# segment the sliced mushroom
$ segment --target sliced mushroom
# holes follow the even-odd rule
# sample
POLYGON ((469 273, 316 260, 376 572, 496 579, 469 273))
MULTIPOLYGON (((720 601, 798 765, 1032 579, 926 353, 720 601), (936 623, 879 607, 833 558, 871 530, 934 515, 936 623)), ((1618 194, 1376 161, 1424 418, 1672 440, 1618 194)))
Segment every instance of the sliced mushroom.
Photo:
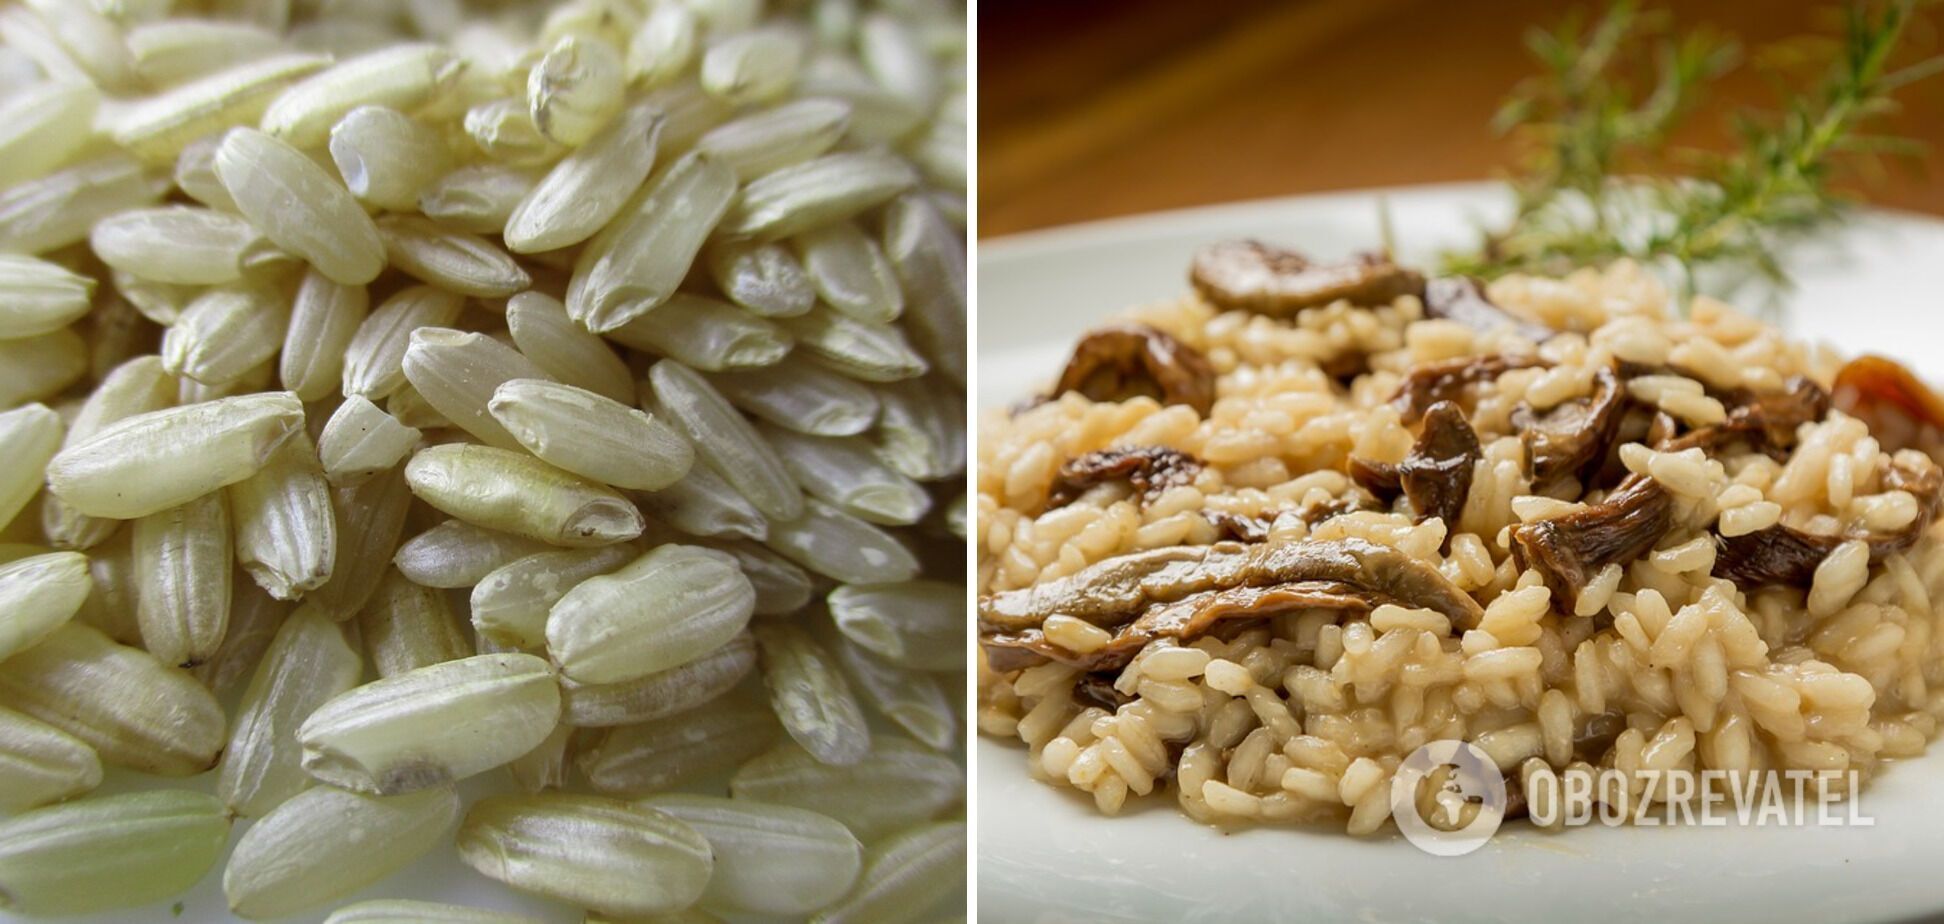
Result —
POLYGON ((1299 253, 1252 240, 1231 240, 1204 247, 1194 256, 1189 280, 1204 299, 1224 310, 1243 310, 1283 317, 1293 316, 1303 310, 1346 300, 1356 305, 1385 306, 1401 295, 1422 293, 1425 281, 1419 273, 1400 267, 1383 255, 1364 253, 1337 263, 1316 263, 1299 253))
POLYGON ((1466 387, 1491 381, 1512 370, 1550 365, 1538 357, 1492 354, 1417 364, 1411 367, 1391 400, 1406 424, 1416 423, 1434 404, 1443 401, 1458 401, 1466 387))
MULTIPOLYGON (((1074 692, 1078 700, 1101 708, 1109 712, 1115 712, 1121 706, 1133 701, 1134 697, 1120 692, 1114 685, 1115 676, 1105 672, 1086 673, 1075 683, 1074 692)), ((994 666, 997 671, 1013 669, 994 666)), ((993 664, 989 655, 987 665, 993 664)), ((1002 662, 1008 655, 1001 655, 1002 662)), ((1034 653, 1033 658, 1040 657, 1034 653)))
POLYGON ((1224 535, 1233 540, 1251 544, 1266 542, 1274 522, 1273 517, 1264 515, 1251 516, 1216 510, 1203 511, 1203 516, 1218 530, 1224 535))
POLYGON ((1593 394, 1562 403, 1540 414, 1521 404, 1510 420, 1519 433, 1536 493, 1547 493, 1568 479, 1583 478, 1605 460, 1614 444, 1628 400, 1626 387, 1615 370, 1606 367, 1595 372, 1593 394))
POLYGON ((1506 801, 1503 811, 1503 821, 1509 821, 1528 818, 1530 808, 1528 799, 1523 789, 1522 776, 1516 771, 1503 774, 1503 780, 1506 796, 1506 801))
POLYGON ((1432 406, 1425 415, 1423 428, 1406 460, 1393 464, 1351 459, 1350 474, 1356 482, 1386 504, 1402 494, 1410 500, 1419 522, 1435 517, 1443 520, 1447 528, 1446 549, 1466 501, 1476 464, 1483 456, 1481 446, 1463 411, 1454 402, 1442 401, 1432 406))
POLYGON ((1606 565, 1631 561, 1651 548, 1666 533, 1671 522, 1672 498, 1651 478, 1635 475, 1628 478, 1601 502, 1582 510, 1511 527, 1512 551, 1517 568, 1538 570, 1550 592, 1553 607, 1569 614, 1581 591, 1606 565))
POLYGON ((1790 377, 1781 393, 1761 394, 1738 390, 1732 394, 1726 428, 1745 437, 1758 446, 1779 450, 1793 446, 1800 425, 1823 420, 1831 406, 1831 395, 1807 376, 1790 377))
POLYGON ((1122 401, 1144 396, 1171 405, 1186 405, 1205 417, 1210 412, 1215 396, 1216 375, 1213 368, 1199 352, 1164 332, 1144 324, 1113 324, 1090 332, 1078 343, 1052 395, 1056 396, 1072 391, 1098 402, 1122 401))
POLYGON ((1728 409, 1723 423, 1682 432, 1683 424, 1671 415, 1632 400, 1624 386, 1625 380, 1643 375, 1672 374, 1695 377, 1678 367, 1647 366, 1625 362, 1596 374, 1594 395, 1559 406, 1542 416, 1521 407, 1511 419, 1520 429, 1534 486, 1539 493, 1549 493, 1569 476, 1578 477, 1584 488, 1613 485, 1627 474, 1615 451, 1622 442, 1639 440, 1664 452, 1698 447, 1711 452, 1737 439, 1782 461, 1795 441, 1795 433, 1801 424, 1820 420, 1828 410, 1828 394, 1806 376, 1791 377, 1780 392, 1759 392, 1741 388, 1709 392, 1728 409))
POLYGON ((1643 443, 1660 451, 1678 451, 1686 446, 1678 443, 1681 424, 1679 420, 1663 411, 1654 411, 1644 439, 1643 443))
POLYGON ((1093 487, 1111 481, 1125 481, 1139 494, 1142 503, 1149 502, 1171 487, 1192 483, 1203 465, 1194 456, 1171 448, 1150 446, 1091 452, 1065 462, 1055 477, 1048 508, 1057 508, 1073 502, 1093 487))
POLYGON ((1246 543, 1259 543, 1267 541, 1271 530, 1278 519, 1291 512, 1312 527, 1337 516, 1373 508, 1361 495, 1352 494, 1324 501, 1309 503, 1299 508, 1274 510, 1251 516, 1216 510, 1203 511, 1203 516, 1222 533, 1232 539, 1246 543))
POLYGON ((1033 587, 985 596, 979 603, 980 633, 990 664, 997 670, 1010 670, 1045 657, 1099 671, 1126 664, 1140 648, 1156 638, 1193 639, 1223 620, 1264 617, 1293 609, 1318 607, 1363 612, 1385 602, 1433 609, 1446 615, 1457 628, 1473 628, 1482 614, 1480 606, 1433 567, 1393 548, 1355 539, 1251 545, 1237 543, 1163 548, 1108 559, 1068 576, 1033 587), (1085 654, 1068 651, 1047 641, 1039 627, 1052 615, 1065 615, 1115 630, 1115 639, 1099 650, 1085 654))
POLYGON ((1627 727, 1626 713, 1617 709, 1610 709, 1605 712, 1586 718, 1580 725, 1573 738, 1573 756, 1576 760, 1598 765, 1627 727))
POLYGON ((1919 449, 1936 457, 1944 455, 1944 400, 1907 368, 1895 361, 1881 356, 1867 355, 1849 361, 1837 372, 1832 389, 1833 403, 1837 408, 1867 424, 1872 435, 1887 449, 1919 449))
POLYGON ((1370 372, 1370 355, 1357 348, 1351 347, 1328 358, 1318 361, 1318 369, 1339 385, 1348 389, 1356 379, 1370 372))
POLYGON ((1812 583, 1816 567, 1841 544, 1856 538, 1868 541, 1872 565, 1915 544, 1934 520, 1944 487, 1944 470, 1920 453, 1907 452, 1896 455, 1884 477, 1885 488, 1910 492, 1918 502, 1918 514, 1908 526, 1894 533, 1883 535, 1856 534, 1814 535, 1780 524, 1736 537, 1714 536, 1717 552, 1713 575, 1730 580, 1745 591, 1775 585, 1808 588, 1812 583))
POLYGON ((1664 413, 1657 413, 1654 428, 1648 442, 1664 452, 1696 447, 1713 450, 1735 439, 1745 440, 1751 447, 1768 453, 1779 461, 1786 460, 1787 450, 1795 444, 1797 431, 1801 425, 1822 420, 1830 408, 1830 394, 1810 379, 1799 375, 1789 378, 1782 392, 1760 393, 1741 388, 1711 393, 1728 408, 1724 423, 1701 428, 1676 436, 1680 423, 1664 413))
POLYGON ((1087 653, 1073 653, 1045 639, 1041 629, 1028 629, 1013 633, 994 633, 982 638, 989 666, 998 671, 1030 666, 1043 660, 1056 660, 1091 671, 1112 671, 1125 667, 1147 645, 1157 639, 1191 640, 1205 634, 1223 620, 1264 618, 1293 610, 1318 608, 1365 614, 1378 603, 1352 586, 1335 582, 1303 581, 1267 587, 1238 587, 1197 593, 1175 602, 1155 605, 1133 622, 1119 628, 1107 645, 1087 653))
POLYGON ((1506 328, 1536 343, 1545 342, 1557 333, 1550 327, 1516 316, 1490 301, 1485 295, 1479 281, 1466 277, 1436 277, 1425 283, 1423 298, 1425 317, 1451 320, 1482 333, 1489 333, 1506 328))

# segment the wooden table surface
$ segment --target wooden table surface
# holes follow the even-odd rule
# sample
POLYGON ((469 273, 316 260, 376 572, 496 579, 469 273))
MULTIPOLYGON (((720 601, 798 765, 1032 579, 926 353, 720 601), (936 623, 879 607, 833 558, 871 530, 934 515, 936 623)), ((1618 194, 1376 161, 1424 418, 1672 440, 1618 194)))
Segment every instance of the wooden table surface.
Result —
MULTIPOLYGON (((1555 25, 1573 5, 1536 0, 986 0, 979 13, 979 228, 981 237, 1159 209, 1334 189, 1486 178, 1501 174, 1511 162, 1513 148, 1488 123, 1511 86, 1538 69, 1522 45, 1530 24, 1555 25)), ((1850 185, 1868 202, 1944 215, 1944 75, 1904 89, 1903 110, 1883 127, 1928 143, 1927 165, 1902 163, 1850 185)), ((1682 25, 1709 24, 1741 38, 1746 49, 1813 32, 1833 35, 1834 10, 1821 0, 1683 0, 1663 3, 1682 25)), ((1726 139, 1726 115, 1738 107, 1774 105, 1774 87, 1746 63, 1714 90, 1676 143, 1710 147, 1726 139)), ((1944 28, 1944 3, 1927 8, 1906 39, 1911 51, 1937 51, 1944 28)))

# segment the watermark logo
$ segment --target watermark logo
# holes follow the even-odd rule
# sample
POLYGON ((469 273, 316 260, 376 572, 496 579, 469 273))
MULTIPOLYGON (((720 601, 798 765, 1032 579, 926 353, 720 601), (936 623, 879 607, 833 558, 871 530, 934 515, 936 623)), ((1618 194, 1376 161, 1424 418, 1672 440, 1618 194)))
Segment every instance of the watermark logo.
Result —
POLYGON ((1473 852, 1490 840, 1503 822, 1508 801, 1505 783, 1494 762, 1482 750, 1466 741, 1438 740, 1416 749, 1404 760, 1391 780, 1392 817, 1405 837, 1416 847, 1432 855, 1454 857, 1473 852), (1432 816, 1426 819, 1420 805, 1432 816))
MULTIPOLYGON (((1638 826, 1726 826, 1733 819, 1742 826, 1873 826, 1874 818, 1862 813, 1857 795, 1862 781, 1856 771, 1787 770, 1734 773, 1718 770, 1620 770, 1613 767, 1559 774, 1542 767, 1525 776, 1523 798, 1531 823, 1541 828, 1630 824, 1638 826)), ((1430 855, 1452 857, 1472 853, 1491 839, 1504 823, 1510 802, 1506 781, 1489 755, 1469 742, 1440 739, 1416 749, 1402 763, 1391 780, 1391 816, 1408 841, 1430 855)))

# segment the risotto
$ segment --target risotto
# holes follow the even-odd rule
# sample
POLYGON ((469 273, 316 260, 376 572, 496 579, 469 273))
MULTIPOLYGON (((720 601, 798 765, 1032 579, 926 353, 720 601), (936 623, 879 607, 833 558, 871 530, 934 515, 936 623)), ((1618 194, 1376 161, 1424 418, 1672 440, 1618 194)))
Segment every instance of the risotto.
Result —
MULTIPOLYGON (((1378 255, 1325 264, 1251 241, 1207 247, 1192 266, 1193 294, 1088 334, 1046 398, 982 416, 978 454, 980 729, 1023 742, 1033 776, 1087 793, 1109 815, 1140 797, 1170 798, 1203 823, 1328 823, 1369 835, 1391 818, 1390 781, 1406 754, 1436 739, 1468 740, 1498 764, 1518 812, 1530 775, 1647 770, 1835 770, 1866 780, 1889 760, 1922 753, 1944 713, 1944 647, 1931 601, 1944 587, 1944 559, 1933 524, 1944 473, 1934 461, 1941 402, 1899 365, 1794 343, 1751 316, 1705 296, 1677 306, 1654 276, 1626 262, 1561 278, 1427 279, 1378 255)), ((1639 783, 1598 797, 1620 805, 1658 798, 1639 783)))

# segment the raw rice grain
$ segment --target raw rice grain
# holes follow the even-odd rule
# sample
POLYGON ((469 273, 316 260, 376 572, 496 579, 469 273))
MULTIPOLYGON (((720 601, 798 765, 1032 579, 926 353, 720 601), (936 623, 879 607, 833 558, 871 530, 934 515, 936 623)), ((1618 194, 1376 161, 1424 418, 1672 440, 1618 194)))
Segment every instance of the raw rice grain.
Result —
POLYGON ((546 462, 594 481, 625 489, 654 490, 670 485, 686 474, 694 461, 694 452, 686 438, 667 421, 587 390, 538 379, 513 379, 497 387, 488 405, 491 414, 520 444, 546 462))
POLYGON ((310 714, 296 734, 303 747, 302 767, 319 781, 374 795, 398 795, 457 781, 504 764, 525 753, 551 733, 559 717, 559 692, 546 661, 527 654, 486 654, 423 667, 357 687, 327 701, 310 714))
POLYGON ((314 909, 401 870, 445 840, 462 813, 459 798, 449 787, 437 787, 387 799, 318 785, 286 801, 249 828, 235 846, 223 874, 223 890, 232 912, 253 919, 280 917, 314 909))
POLYGON ((533 796, 494 796, 478 801, 467 814, 457 836, 460 859, 486 876, 525 891, 581 906, 623 915, 649 915, 685 909, 701 897, 714 865, 709 843, 693 829, 667 814, 602 797, 549 792, 533 796))
POLYGON ((626 498, 606 488, 581 479, 521 453, 470 444, 447 444, 419 450, 404 469, 413 493, 444 513, 478 525, 560 546, 577 547, 608 545, 634 538, 645 528, 640 512, 626 498))
POLYGON ((103 797, 33 810, 0 822, 0 892, 8 897, 8 909, 31 915, 83 914, 139 906, 171 897, 191 888, 219 860, 228 838, 229 824, 220 802, 207 794, 180 790, 158 790, 103 797))

